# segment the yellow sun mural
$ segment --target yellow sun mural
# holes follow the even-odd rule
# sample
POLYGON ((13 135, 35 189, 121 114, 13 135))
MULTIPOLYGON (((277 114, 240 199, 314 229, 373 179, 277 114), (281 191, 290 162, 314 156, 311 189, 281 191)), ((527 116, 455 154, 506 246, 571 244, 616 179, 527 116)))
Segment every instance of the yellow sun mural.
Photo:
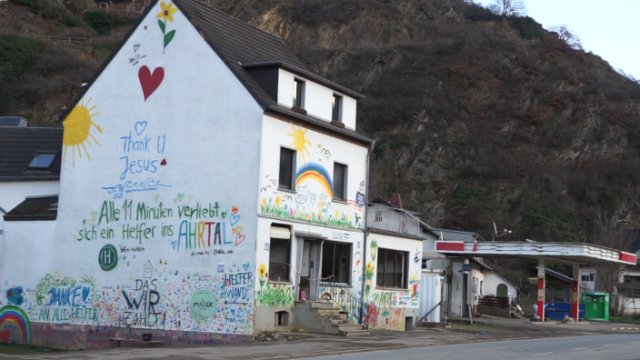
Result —
POLYGON ((306 157, 311 155, 307 147, 313 145, 310 141, 306 139, 305 134, 306 136, 307 129, 303 129, 292 124, 293 132, 286 135, 294 137, 291 145, 298 153, 302 157, 303 161, 306 157))
POLYGON ((92 142, 99 145, 98 141, 91 132, 91 126, 95 127, 98 132, 102 133, 102 128, 92 120, 99 113, 95 112, 97 106, 90 106, 91 98, 84 102, 82 100, 78 106, 77 104, 64 121, 63 126, 64 130, 63 137, 64 152, 63 153, 63 160, 66 161, 67 153, 71 148, 73 164, 75 166, 76 152, 79 158, 83 158, 83 152, 90 161, 91 157, 85 144, 92 142))

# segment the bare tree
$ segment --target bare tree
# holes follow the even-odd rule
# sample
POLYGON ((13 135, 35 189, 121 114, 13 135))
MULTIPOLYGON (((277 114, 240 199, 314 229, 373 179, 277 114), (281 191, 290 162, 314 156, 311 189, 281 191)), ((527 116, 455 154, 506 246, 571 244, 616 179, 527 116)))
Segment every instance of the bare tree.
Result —
POLYGON ((552 28, 552 30, 558 34, 559 39, 563 41, 570 47, 575 50, 583 50, 580 38, 576 34, 569 30, 565 24, 561 26, 552 28))
POLYGON ((489 5, 489 10, 495 14, 508 17, 513 16, 526 16, 526 9, 523 0, 494 0, 493 4, 489 5))

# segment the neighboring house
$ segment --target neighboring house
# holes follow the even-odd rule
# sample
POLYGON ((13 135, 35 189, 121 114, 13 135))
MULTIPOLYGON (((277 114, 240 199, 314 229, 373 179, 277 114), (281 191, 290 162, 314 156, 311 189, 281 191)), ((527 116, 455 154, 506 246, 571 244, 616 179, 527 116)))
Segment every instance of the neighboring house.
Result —
POLYGON ((425 237, 422 231, 420 220, 416 215, 403 209, 395 208, 383 202, 376 202, 368 206, 367 213, 367 228, 368 232, 367 241, 365 275, 365 299, 367 303, 367 322, 370 329, 380 329, 401 330, 412 329, 415 321, 420 316, 420 293, 422 250, 422 242, 425 237))
POLYGON ((621 272, 618 286, 618 310, 621 314, 630 315, 635 315, 640 314, 640 266, 636 265, 635 267, 631 267, 621 272))
MULTIPOLYGON (((356 132, 356 103, 360 95, 308 71, 279 39, 192 0, 155 1, 64 120, 64 156, 55 228, 40 237, 28 256, 29 263, 39 264, 31 270, 17 265, 27 258, 6 257, 1 280, 2 292, 13 295, 4 311, 13 313, 30 332, 11 331, 11 340, 71 348, 109 346, 109 338, 136 337, 146 333, 163 342, 210 344, 245 340, 265 330, 293 329, 301 315, 293 311, 296 299, 314 300, 322 296, 320 286, 340 286, 362 300, 367 163, 371 141, 356 132)), ((409 287, 411 275, 400 285, 409 287)))
POLYGON ((436 234, 424 241, 423 266, 423 279, 427 276, 431 277, 434 284, 440 284, 441 289, 430 289, 436 294, 441 293, 441 307, 440 311, 443 317, 437 315, 426 319, 429 322, 439 322, 451 318, 467 316, 470 304, 472 310, 476 311, 483 297, 493 297, 505 299, 504 303, 511 304, 518 301, 518 287, 483 262, 482 258, 474 258, 450 256, 445 257, 441 254, 435 252, 435 241, 462 241, 466 243, 476 243, 483 240, 479 234, 472 232, 439 228, 428 226, 429 232, 424 234, 436 234))
POLYGON ((596 291, 596 276, 597 270, 593 267, 581 267, 579 272, 580 278, 580 285, 581 291, 596 291))
POLYGON ((46 195, 57 195, 59 191, 59 184, 62 141, 62 128, 28 127, 25 119, 17 117, 0 117, 0 244, 3 239, 5 230, 4 215, 10 211, 28 197, 46 195))

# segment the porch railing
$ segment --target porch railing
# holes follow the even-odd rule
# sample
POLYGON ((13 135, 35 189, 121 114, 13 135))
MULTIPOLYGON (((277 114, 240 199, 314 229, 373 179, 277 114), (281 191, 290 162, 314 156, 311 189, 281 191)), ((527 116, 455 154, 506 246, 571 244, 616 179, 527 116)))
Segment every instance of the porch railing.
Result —
POLYGON ((359 324, 363 324, 363 322, 366 318, 366 303, 363 302, 361 298, 352 293, 345 286, 331 283, 320 283, 319 290, 319 298, 322 300, 327 298, 327 293, 330 297, 330 301, 340 306, 341 310, 347 312, 350 319, 357 321, 359 324))

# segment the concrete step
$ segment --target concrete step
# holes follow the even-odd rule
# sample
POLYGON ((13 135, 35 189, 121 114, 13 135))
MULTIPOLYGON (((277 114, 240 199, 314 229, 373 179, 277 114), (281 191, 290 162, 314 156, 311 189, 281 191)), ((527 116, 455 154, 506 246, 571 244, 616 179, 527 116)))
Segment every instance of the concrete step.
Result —
POLYGON ((340 331, 340 334, 344 336, 350 337, 361 336, 367 336, 371 334, 372 333, 368 330, 364 330, 361 326, 360 329, 345 331, 340 331))
POLYGON ((359 331, 363 330, 363 326, 358 324, 355 324, 348 323, 344 324, 338 324, 338 328, 340 332, 352 332, 359 331))
POLYGON ((331 309, 323 308, 315 308, 315 311, 324 316, 339 316, 343 313, 337 308, 329 308, 331 309))
POLYGON ((333 303, 317 302, 311 302, 311 304, 310 304, 312 309, 338 309, 339 311, 339 307, 338 305, 333 303))

